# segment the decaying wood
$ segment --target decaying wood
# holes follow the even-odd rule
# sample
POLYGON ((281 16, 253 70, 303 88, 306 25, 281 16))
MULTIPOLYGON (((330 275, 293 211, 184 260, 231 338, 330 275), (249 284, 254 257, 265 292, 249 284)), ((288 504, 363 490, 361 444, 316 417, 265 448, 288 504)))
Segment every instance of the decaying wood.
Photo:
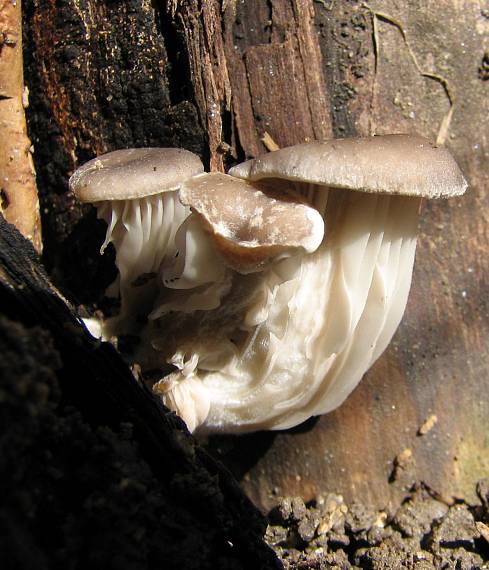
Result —
POLYGON ((20 1, 2 0, 0 4, 0 127, 1 131, 0 142, 0 212, 24 234, 34 245, 39 252, 42 246, 39 207, 34 168, 31 155, 31 143, 27 135, 24 108, 28 103, 28 91, 24 89, 22 46, 22 30, 21 26, 22 14, 20 1))
POLYGON ((287 146, 295 142, 325 138, 331 135, 331 122, 327 92, 321 71, 323 63, 317 35, 314 31, 314 9, 312 0, 296 0, 284 11, 287 3, 274 2, 283 21, 279 32, 261 17, 263 8, 254 3, 240 4, 239 9, 245 11, 244 18, 251 18, 250 27, 255 23, 258 29, 252 33, 256 36, 272 34, 273 41, 248 47, 245 52, 241 51, 239 39, 234 30, 238 7, 236 0, 221 4, 215 0, 206 3, 204 8, 196 1, 174 3, 170 13, 181 30, 185 40, 185 49, 189 56, 195 100, 208 136, 211 170, 224 170, 223 154, 227 151, 235 158, 238 143, 247 156, 255 156, 266 150, 260 139, 267 130, 280 146, 287 146), (231 122, 231 139, 226 141, 225 122, 231 122))
POLYGON ((225 138, 223 121, 226 114, 230 113, 231 97, 231 88, 228 73, 221 28, 221 3, 216 0, 210 0, 202 6, 200 0, 192 0, 188 2, 176 3, 171 12, 171 16, 177 19, 186 43, 188 56, 195 99, 199 111, 201 122, 206 128, 210 158, 210 167, 212 171, 224 171, 223 155, 225 138))
MULTIPOLYGON (((128 541, 128 550, 102 544, 91 559, 75 548, 76 558, 72 562, 77 568, 86 558, 89 568, 99 556, 119 557, 120 568, 134 567, 125 558, 132 548, 151 549, 142 558, 145 567, 190 567, 196 560, 201 568, 280 568, 275 556, 262 539, 266 527, 265 522, 224 467, 216 462, 196 443, 176 416, 157 404, 154 398, 137 382, 129 369, 111 345, 99 342, 89 335, 75 312, 51 283, 30 244, 0 216, 0 337, 7 354, 2 354, 2 422, 6 421, 14 405, 32 418, 43 413, 43 405, 37 410, 29 398, 36 388, 31 365, 39 360, 39 381, 47 375, 45 354, 30 354, 33 334, 47 344, 45 351, 53 359, 51 388, 56 394, 46 419, 51 424, 59 423, 53 442, 43 438, 30 440, 36 433, 26 432, 20 442, 28 448, 41 447, 41 455, 18 456, 23 450, 11 446, 15 425, 2 432, 2 456, 0 478, 5 485, 8 459, 22 464, 20 479, 13 482, 12 497, 4 496, 0 508, 0 527, 13 508, 8 532, 16 544, 9 547, 0 539, 0 557, 26 569, 43 562, 42 567, 51 567, 53 550, 71 549, 70 541, 91 542, 83 532, 83 524, 90 524, 89 504, 79 511, 71 498, 80 497, 85 501, 98 500, 109 473, 90 476, 107 460, 89 448, 85 457, 79 453, 86 445, 104 445, 96 440, 104 430, 112 430, 116 441, 123 425, 130 426, 131 436, 114 447, 114 464, 129 465, 127 480, 113 482, 116 487, 133 486, 127 498, 138 510, 138 490, 150 483, 156 499, 175 511, 168 531, 167 515, 152 511, 151 517, 126 521, 111 490, 102 500, 113 512, 115 528, 108 533, 115 542, 128 541), (67 456, 74 469, 87 473, 81 479, 86 489, 72 489, 66 498, 63 489, 65 474, 60 474, 55 489, 49 486, 50 473, 65 462, 67 456), (18 488, 27 485, 30 471, 34 472, 35 483, 29 515, 24 518, 15 500, 18 488), (54 513, 36 506, 45 493, 54 513), (17 372, 11 384, 17 387, 10 396, 4 377, 17 372), (46 541, 38 524, 47 524, 54 537, 46 541), (84 426, 79 434, 70 432, 72 414, 75 424, 84 426), (75 511, 81 526, 67 523, 75 511), (16 357, 27 356, 31 363, 16 362, 16 357), (133 527, 133 532, 125 536, 127 524, 133 527), (36 556, 40 557, 29 565, 26 561, 36 556), (4 335, 9 322, 11 330, 4 335)), ((38 385, 39 399, 44 404, 52 397, 46 385, 38 385)), ((102 523, 100 532, 107 532, 102 523)), ((57 552, 63 558, 68 554, 57 552)))
POLYGON ((244 481, 245 488, 257 503, 268 508, 279 494, 298 494, 308 499, 326 490, 342 493, 348 502, 357 499, 382 507, 402 497, 407 479, 389 482, 395 458, 406 448, 412 451, 409 478, 421 480, 446 495, 465 494, 489 469, 489 443, 485 434, 489 409, 489 313, 486 306, 488 219, 488 131, 489 101, 483 69, 489 47, 489 15, 482 2, 445 0, 441 3, 327 0, 212 1, 176 0, 155 7, 146 0, 124 0, 116 4, 67 0, 59 11, 47 0, 26 0, 26 59, 32 103, 28 113, 45 216, 47 260, 56 278, 74 295, 93 302, 110 280, 100 281, 98 254, 94 215, 74 204, 65 187, 73 166, 98 152, 126 146, 183 146, 200 153, 213 170, 223 170, 229 163, 266 152, 265 133, 280 147, 316 138, 407 132, 445 141, 472 185, 470 193, 461 200, 424 204, 413 286, 405 318, 389 349, 340 409, 289 433, 255 435, 224 440, 224 458, 244 481), (425 419, 435 414, 439 421, 422 437, 416 436, 425 419), (73 249, 84 253, 82 264, 73 264, 73 249))
POLYGON ((236 119, 237 136, 247 157, 255 156, 264 152, 266 148, 260 143, 265 130, 282 147, 308 140, 331 137, 330 103, 322 69, 324 64, 317 35, 314 31, 314 10, 312 0, 299 0, 292 2, 273 2, 271 13, 277 20, 265 20, 252 4, 238 6, 236 2, 228 4, 223 16, 226 41, 226 55, 234 72, 231 76, 233 87, 233 109, 236 119), (238 8, 242 13, 238 16, 244 32, 234 29, 238 8), (255 27, 254 38, 248 38, 247 26, 255 27))

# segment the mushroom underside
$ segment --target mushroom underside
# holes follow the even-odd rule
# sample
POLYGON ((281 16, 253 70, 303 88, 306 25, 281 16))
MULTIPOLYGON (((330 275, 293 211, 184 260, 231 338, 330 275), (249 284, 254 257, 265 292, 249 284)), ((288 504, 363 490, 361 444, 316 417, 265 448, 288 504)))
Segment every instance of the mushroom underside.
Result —
POLYGON ((131 200, 104 201, 96 203, 98 217, 104 219, 108 225, 105 240, 101 248, 101 254, 110 242, 114 244, 116 251, 116 262, 119 272, 116 282, 109 287, 111 296, 119 296, 121 305, 119 314, 115 317, 107 320, 103 326, 104 336, 132 332, 136 324, 138 315, 147 315, 151 308, 158 289, 157 279, 159 270, 166 260, 175 257, 175 234, 190 212, 179 200, 177 190, 131 200))
POLYGON ((285 429, 296 425, 312 416, 328 412, 340 405, 387 346, 401 319, 408 298, 415 252, 419 198, 368 194, 302 184, 296 187, 324 217, 328 234, 316 252, 279 261, 258 274, 231 280, 227 294, 217 308, 209 311, 197 311, 177 324, 173 313, 164 314, 153 323, 152 344, 156 351, 154 358, 178 359, 191 365, 183 365, 168 379, 164 379, 154 388, 166 404, 180 414, 187 423, 203 432, 243 432, 261 429, 285 429))

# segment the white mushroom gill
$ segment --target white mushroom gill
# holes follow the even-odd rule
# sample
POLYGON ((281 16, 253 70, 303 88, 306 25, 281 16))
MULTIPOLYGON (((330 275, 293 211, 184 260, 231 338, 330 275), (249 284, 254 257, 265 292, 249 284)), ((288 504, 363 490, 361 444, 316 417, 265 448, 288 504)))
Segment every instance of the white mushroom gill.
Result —
MULTIPOLYGON (((366 194, 322 187, 303 192, 314 198, 314 205, 324 213, 328 236, 315 253, 299 255, 277 263, 252 278, 247 300, 237 305, 242 311, 231 312, 227 303, 227 325, 216 327, 212 340, 203 332, 211 320, 222 321, 222 309, 206 315, 205 323, 191 335, 191 341, 179 345, 186 359, 194 363, 191 376, 193 393, 200 395, 193 405, 201 411, 200 398, 204 392, 209 406, 206 420, 186 400, 184 405, 166 396, 164 401, 193 426, 195 417, 201 418, 200 431, 246 432, 261 429, 283 429, 297 425, 311 416, 328 412, 342 403, 377 357, 382 353, 397 328, 406 304, 414 259, 419 198, 366 194), (196 382, 202 383, 197 392, 196 382)), ((172 378, 174 391, 187 378, 177 372, 172 378)))
POLYGON ((162 278, 164 286, 171 289, 189 289, 217 281, 223 278, 225 268, 223 263, 220 259, 202 227, 201 223, 196 219, 195 214, 191 214, 179 228, 175 238, 175 252, 173 259, 169 259, 169 263, 164 263, 162 269, 162 278))
POLYGON ((126 328, 132 326, 139 315, 148 313, 156 295, 158 272, 165 260, 173 259, 176 253, 175 235, 179 227, 190 214, 190 210, 179 201, 177 191, 170 191, 163 193, 130 200, 118 200, 96 202, 98 217, 104 219, 108 225, 105 240, 101 248, 101 254, 110 242, 114 244, 116 251, 116 262, 119 272, 115 287, 111 287, 111 294, 120 295, 121 307, 118 316, 105 322, 104 330, 113 334, 123 332, 130 332, 126 328))
POLYGON ((165 288, 158 297, 149 316, 149 320, 154 320, 169 312, 191 313, 197 310, 211 310, 218 307, 223 296, 229 291, 230 283, 230 275, 224 264, 204 230, 194 214, 190 214, 180 226, 175 235, 174 254, 166 257, 160 268, 160 280, 165 288))
POLYGON ((102 327, 104 336, 135 332, 141 328, 141 317, 146 317, 160 288, 157 277, 161 266, 167 258, 175 255, 174 239, 177 229, 190 213, 190 209, 181 204, 177 192, 184 180, 203 172, 203 165, 198 156, 184 149, 172 148, 140 148, 117 150, 104 154, 85 163, 74 172, 69 181, 70 188, 79 201, 96 204, 98 215, 109 225, 101 253, 111 241, 116 249, 116 264, 119 270, 118 280, 110 287, 112 294, 120 295, 121 307, 119 315, 105 321, 102 327))

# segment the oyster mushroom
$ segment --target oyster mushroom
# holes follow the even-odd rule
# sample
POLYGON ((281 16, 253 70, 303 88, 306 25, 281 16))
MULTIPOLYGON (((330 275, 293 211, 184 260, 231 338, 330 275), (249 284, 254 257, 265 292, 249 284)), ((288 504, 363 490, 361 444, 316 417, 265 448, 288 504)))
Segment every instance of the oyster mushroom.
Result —
MULTIPOLYGON (((234 167, 229 174, 255 183, 264 181, 278 192, 297 193, 323 216, 328 232, 318 249, 256 267, 259 271, 242 275, 235 272, 231 288, 216 309, 189 314, 181 320, 162 318, 161 328, 165 333, 153 342, 156 348, 174 351, 182 361, 193 363, 180 380, 177 372, 172 377, 172 389, 179 391, 179 381, 185 381, 200 398, 204 393, 206 414, 191 413, 193 426, 203 431, 243 432, 261 429, 282 429, 294 426, 312 416, 328 412, 340 405, 387 346, 401 319, 408 298, 415 252, 418 212, 421 198, 441 198, 463 194, 467 185, 457 165, 445 149, 436 147, 423 138, 405 135, 336 140, 304 144, 280 150, 234 167)), ((155 388, 167 404, 173 405, 164 378, 155 388)), ((181 189, 183 197, 194 182, 192 178, 181 189)), ((222 248, 218 253, 226 259, 222 248)))
POLYGON ((178 290, 192 290, 186 295, 179 294, 172 296, 166 292, 162 295, 163 303, 151 313, 150 318, 154 319, 169 311, 190 312, 217 308, 223 295, 229 292, 232 273, 246 274, 262 271, 266 266, 301 252, 311 253, 320 245, 324 232, 324 223, 321 215, 289 187, 288 194, 266 184, 252 184, 234 177, 218 173, 206 173, 191 178, 182 184, 179 193, 181 202, 190 208, 192 213, 180 227, 175 238, 178 255, 169 263, 162 265, 162 281, 165 287, 178 290))
POLYGON ((312 254, 319 246, 324 236, 324 223, 322 217, 315 209, 304 203, 291 187, 277 188, 272 185, 251 183, 221 173, 211 173, 193 177, 183 184, 180 191, 180 199, 184 205, 188 205, 204 226, 227 265, 244 274, 259 271, 268 263, 291 256, 298 250, 312 254))
POLYGON ((174 243, 177 230, 190 213, 189 209, 181 204, 177 192, 182 181, 203 171, 203 165, 196 155, 186 150, 173 148, 140 148, 119 150, 105 154, 88 162, 75 171, 69 182, 70 187, 79 201, 95 203, 98 217, 104 219, 108 225, 106 237, 101 249, 102 254, 109 242, 113 242, 116 250, 116 262, 119 272, 116 288, 121 300, 120 314, 106 323, 103 328, 106 335, 129 332, 136 324, 138 314, 147 314, 151 307, 157 288, 155 277, 165 259, 174 257, 176 251, 174 243))

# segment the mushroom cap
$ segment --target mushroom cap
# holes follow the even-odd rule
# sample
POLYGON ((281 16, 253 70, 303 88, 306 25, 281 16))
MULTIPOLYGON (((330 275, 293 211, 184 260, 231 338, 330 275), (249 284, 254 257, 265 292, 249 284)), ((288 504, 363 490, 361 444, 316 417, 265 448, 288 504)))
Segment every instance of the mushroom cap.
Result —
POLYGON ((228 265, 242 274, 256 271, 269 261, 275 258, 285 257, 301 251, 310 253, 318 248, 322 241, 324 233, 324 221, 317 211, 303 202, 301 197, 278 185, 251 183, 222 173, 211 173, 197 176, 187 180, 180 188, 180 199, 184 205, 190 206, 212 238, 216 247, 228 265))
POLYGON ((235 166, 228 172, 233 176, 250 180, 258 180, 266 178, 279 178, 371 193, 397 194, 433 198, 451 197, 463 194, 467 187, 467 182, 452 156, 445 148, 436 146, 423 137, 412 135, 398 134, 370 137, 339 139, 301 144, 281 149, 235 166))
POLYGON ((139 198, 177 189, 182 181, 190 177, 203 172, 204 168, 200 158, 191 152, 183 149, 173 148, 140 148, 117 150, 97 157, 84 164, 74 172, 69 181, 70 188, 80 202, 96 202, 108 200, 122 200, 139 198))

